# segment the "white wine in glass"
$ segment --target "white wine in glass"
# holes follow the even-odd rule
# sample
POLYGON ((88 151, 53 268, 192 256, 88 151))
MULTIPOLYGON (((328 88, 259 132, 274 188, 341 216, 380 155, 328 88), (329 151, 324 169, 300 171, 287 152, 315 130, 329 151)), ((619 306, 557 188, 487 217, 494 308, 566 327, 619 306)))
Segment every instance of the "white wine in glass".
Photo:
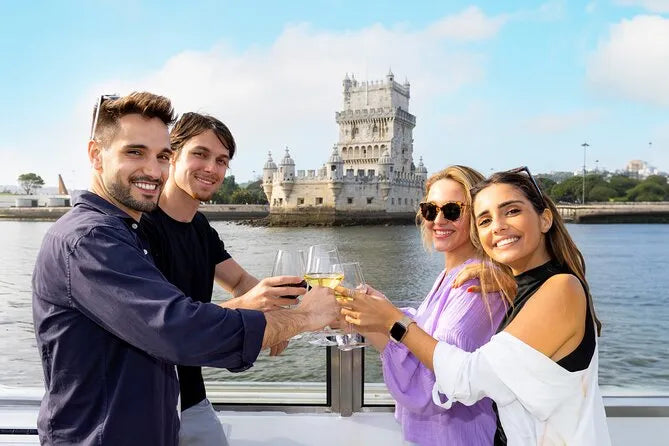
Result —
MULTIPOLYGON (((333 271, 339 271, 343 272, 344 280, 340 283, 345 287, 351 289, 355 289, 365 285, 365 282, 359 262, 350 262, 336 265, 333 265, 333 271)), ((347 351, 368 346, 369 345, 360 334, 353 332, 351 324, 346 324, 345 333, 335 335, 339 350, 347 351)), ((351 299, 338 295, 337 296, 338 299, 350 300, 351 299)))
POLYGON ((344 278, 344 274, 338 273, 319 273, 305 274, 305 280, 309 286, 321 286, 330 288, 334 289, 338 285, 341 283, 344 278))
MULTIPOLYGON (((344 278, 344 273, 334 266, 341 264, 339 254, 336 246, 329 244, 312 245, 308 250, 306 270, 304 277, 307 283, 311 286, 323 286, 333 288, 337 286, 344 278)), ((314 345, 329 346, 337 345, 337 343, 326 338, 333 334, 331 331, 325 330, 313 334, 309 342, 314 345)))

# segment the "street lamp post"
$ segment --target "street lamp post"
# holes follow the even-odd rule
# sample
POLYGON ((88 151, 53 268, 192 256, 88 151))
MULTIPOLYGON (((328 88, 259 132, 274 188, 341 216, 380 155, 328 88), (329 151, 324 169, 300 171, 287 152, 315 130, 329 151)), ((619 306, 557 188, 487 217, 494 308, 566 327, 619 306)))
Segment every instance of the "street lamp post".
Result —
POLYGON ((585 204, 585 190, 586 162, 586 148, 590 145, 586 142, 580 145, 583 147, 583 179, 582 200, 582 204, 585 204))

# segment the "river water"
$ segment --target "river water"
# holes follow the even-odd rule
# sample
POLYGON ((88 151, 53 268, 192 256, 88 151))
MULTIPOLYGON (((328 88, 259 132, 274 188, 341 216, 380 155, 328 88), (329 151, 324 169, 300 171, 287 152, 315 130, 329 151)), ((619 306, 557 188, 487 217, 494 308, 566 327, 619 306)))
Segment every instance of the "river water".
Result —
MULTIPOLYGON (((587 274, 599 316, 605 325, 600 341, 600 382, 603 387, 640 392, 669 392, 669 225, 630 225, 568 225, 569 230, 586 258, 587 274)), ((277 249, 303 247, 318 243, 335 243, 347 261, 360 261, 367 282, 384 292, 391 300, 419 303, 427 293, 443 266, 443 258, 438 254, 425 254, 416 228, 412 226, 380 226, 329 228, 276 228, 244 226, 226 222, 213 222, 214 226, 237 262, 259 278, 270 274, 273 257, 277 249)), ((36 348, 32 322, 30 282, 35 258, 44 234, 52 223, 48 222, 0 221, 0 384, 38 386, 42 383, 42 370, 36 348)), ((280 358, 270 358, 262 354, 255 366, 243 373, 233 374, 225 370, 205 369, 205 379, 209 381, 325 381, 325 350, 297 340, 293 342, 280 358)), ((365 358, 365 382, 381 382, 378 355, 368 348, 365 358)), ((226 292, 216 287, 214 300, 226 299, 226 292)))

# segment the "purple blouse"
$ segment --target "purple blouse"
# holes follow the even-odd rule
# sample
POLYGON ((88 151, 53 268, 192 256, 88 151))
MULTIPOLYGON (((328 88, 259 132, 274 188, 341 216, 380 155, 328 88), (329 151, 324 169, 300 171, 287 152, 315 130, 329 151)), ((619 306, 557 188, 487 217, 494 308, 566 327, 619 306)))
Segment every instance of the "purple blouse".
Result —
MULTIPOLYGON (((465 446, 492 445, 496 426, 496 418, 492 409, 492 401, 486 397, 469 407, 457 402, 449 409, 444 409, 432 403, 432 391, 435 380, 435 374, 425 367, 404 345, 389 341, 381 355, 385 383, 396 402, 395 417, 402 426, 405 440, 424 446, 439 445, 460 445, 465 446)), ((471 258, 446 274, 442 271, 428 295, 417 310, 408 307, 402 310, 413 318, 422 329, 438 340, 447 342, 469 352, 473 352, 488 341, 495 332, 505 312, 505 304, 498 293, 488 294, 489 310, 479 293, 467 293, 467 287, 478 284, 478 280, 473 280, 458 288, 452 288, 452 282, 464 265, 477 261, 471 258)))

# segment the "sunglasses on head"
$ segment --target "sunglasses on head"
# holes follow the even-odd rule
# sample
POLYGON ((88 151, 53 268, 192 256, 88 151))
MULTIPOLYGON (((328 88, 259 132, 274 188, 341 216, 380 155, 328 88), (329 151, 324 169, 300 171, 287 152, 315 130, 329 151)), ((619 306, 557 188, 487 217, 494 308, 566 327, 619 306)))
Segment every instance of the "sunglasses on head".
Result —
POLYGON ((115 100, 120 98, 120 96, 115 94, 106 94, 99 97, 96 105, 95 112, 91 127, 91 131, 89 139, 92 140, 94 139, 100 114, 100 110, 103 103, 108 100, 115 100))
POLYGON ((533 185, 541 200, 545 199, 544 198, 543 194, 538 184, 535 179, 530 172, 530 171, 527 166, 524 166, 506 171, 506 173, 526 173, 533 185))
POLYGON ((459 219, 466 204, 458 201, 452 201, 439 206, 431 202, 423 202, 419 203, 421 216, 427 221, 433 222, 437 217, 439 212, 441 212, 444 218, 450 221, 455 221, 459 219))

